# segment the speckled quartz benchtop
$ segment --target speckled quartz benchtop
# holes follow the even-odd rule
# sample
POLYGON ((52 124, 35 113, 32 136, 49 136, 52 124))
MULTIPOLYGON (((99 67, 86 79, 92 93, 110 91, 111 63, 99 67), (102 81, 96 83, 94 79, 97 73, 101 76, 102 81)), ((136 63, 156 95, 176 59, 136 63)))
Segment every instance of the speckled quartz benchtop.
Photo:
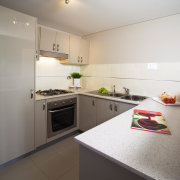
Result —
POLYGON ((77 90, 72 90, 74 91, 70 90, 71 91, 74 93, 63 94, 61 95, 49 96, 45 96, 37 95, 36 93, 36 101, 50 99, 54 100, 52 99, 60 97, 65 97, 75 95, 85 95, 89 96, 94 97, 105 99, 107 99, 115 101, 124 102, 126 103, 137 104, 137 105, 141 102, 135 101, 122 99, 108 96, 103 96, 96 94, 89 93, 90 91, 94 91, 93 90, 81 89, 77 90))
POLYGON ((162 113, 166 120, 169 128, 171 131, 172 135, 167 135, 144 131, 132 129, 130 128, 132 120, 133 109, 130 110, 84 133, 75 137, 75 140, 82 145, 90 149, 128 169, 142 176, 146 179, 167 180, 180 180, 180 106, 165 106, 158 103, 150 99, 147 99, 134 108, 138 109, 149 110, 162 112, 162 113))

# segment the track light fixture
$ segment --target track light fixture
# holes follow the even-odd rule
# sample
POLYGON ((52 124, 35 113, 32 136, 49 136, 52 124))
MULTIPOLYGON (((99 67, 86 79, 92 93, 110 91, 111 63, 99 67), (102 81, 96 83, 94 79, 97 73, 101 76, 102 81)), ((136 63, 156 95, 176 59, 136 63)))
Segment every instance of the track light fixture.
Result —
POLYGON ((69 4, 70 1, 69 0, 65 0, 65 3, 68 4, 69 4))

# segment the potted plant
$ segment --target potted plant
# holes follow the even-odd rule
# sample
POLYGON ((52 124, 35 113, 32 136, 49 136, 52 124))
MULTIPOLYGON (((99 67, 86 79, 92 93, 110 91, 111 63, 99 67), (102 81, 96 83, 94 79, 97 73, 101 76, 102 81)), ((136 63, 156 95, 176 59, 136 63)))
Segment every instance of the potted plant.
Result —
POLYGON ((72 75, 71 76, 73 79, 73 83, 74 87, 80 87, 78 88, 82 87, 80 85, 80 79, 83 75, 79 73, 75 72, 74 72, 70 74, 72 75))

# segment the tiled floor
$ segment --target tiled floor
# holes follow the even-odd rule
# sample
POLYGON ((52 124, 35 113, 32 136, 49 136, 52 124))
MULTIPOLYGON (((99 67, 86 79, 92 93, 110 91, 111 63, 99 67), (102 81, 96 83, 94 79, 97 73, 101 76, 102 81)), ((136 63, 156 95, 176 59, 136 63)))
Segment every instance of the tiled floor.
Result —
POLYGON ((78 144, 74 141, 73 136, 65 139, 57 143, 38 152, 9 166, 2 169, 0 169, 0 180, 77 180, 79 179, 78 174, 78 144))

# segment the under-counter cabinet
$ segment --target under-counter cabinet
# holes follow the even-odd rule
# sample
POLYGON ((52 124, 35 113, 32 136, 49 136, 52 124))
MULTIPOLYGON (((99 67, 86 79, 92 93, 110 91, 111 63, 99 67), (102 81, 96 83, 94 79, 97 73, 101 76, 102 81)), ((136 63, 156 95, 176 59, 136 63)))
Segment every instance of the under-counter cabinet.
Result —
POLYGON ((84 95, 80 95, 79 98, 79 112, 80 110, 79 117, 80 117, 79 126, 80 130, 85 131, 94 127, 122 113, 130 109, 135 107, 136 105, 123 102, 114 101, 106 99, 98 98, 93 97, 84 95))
POLYGON ((40 101, 36 101, 35 106, 35 146, 36 148, 44 144, 46 144, 47 132, 46 114, 46 101, 44 100, 38 100, 40 101))
POLYGON ((98 99, 97 102, 97 125, 98 125, 114 117, 114 102, 110 100, 102 99, 98 99))
POLYGON ((92 128, 96 126, 96 109, 97 99, 93 97, 88 96, 80 95, 79 102, 79 111, 80 109, 79 118, 79 128, 81 131, 85 131, 92 128))
POLYGON ((98 97, 97 102, 97 125, 98 125, 118 115, 136 106, 136 105, 123 102, 114 101, 103 99, 99 99, 98 97))
POLYGON ((114 102, 114 117, 129 110, 130 109, 134 108, 134 107, 137 105, 128 103, 122 102, 114 102))
POLYGON ((39 45, 40 51, 58 52, 59 53, 69 54, 69 34, 62 32, 57 31, 42 27, 39 27, 39 45))
POLYGON ((72 64, 80 64, 78 65, 88 64, 89 62, 89 47, 90 45, 89 40, 84 39, 78 36, 70 35, 70 49, 69 62, 67 63, 72 64))

